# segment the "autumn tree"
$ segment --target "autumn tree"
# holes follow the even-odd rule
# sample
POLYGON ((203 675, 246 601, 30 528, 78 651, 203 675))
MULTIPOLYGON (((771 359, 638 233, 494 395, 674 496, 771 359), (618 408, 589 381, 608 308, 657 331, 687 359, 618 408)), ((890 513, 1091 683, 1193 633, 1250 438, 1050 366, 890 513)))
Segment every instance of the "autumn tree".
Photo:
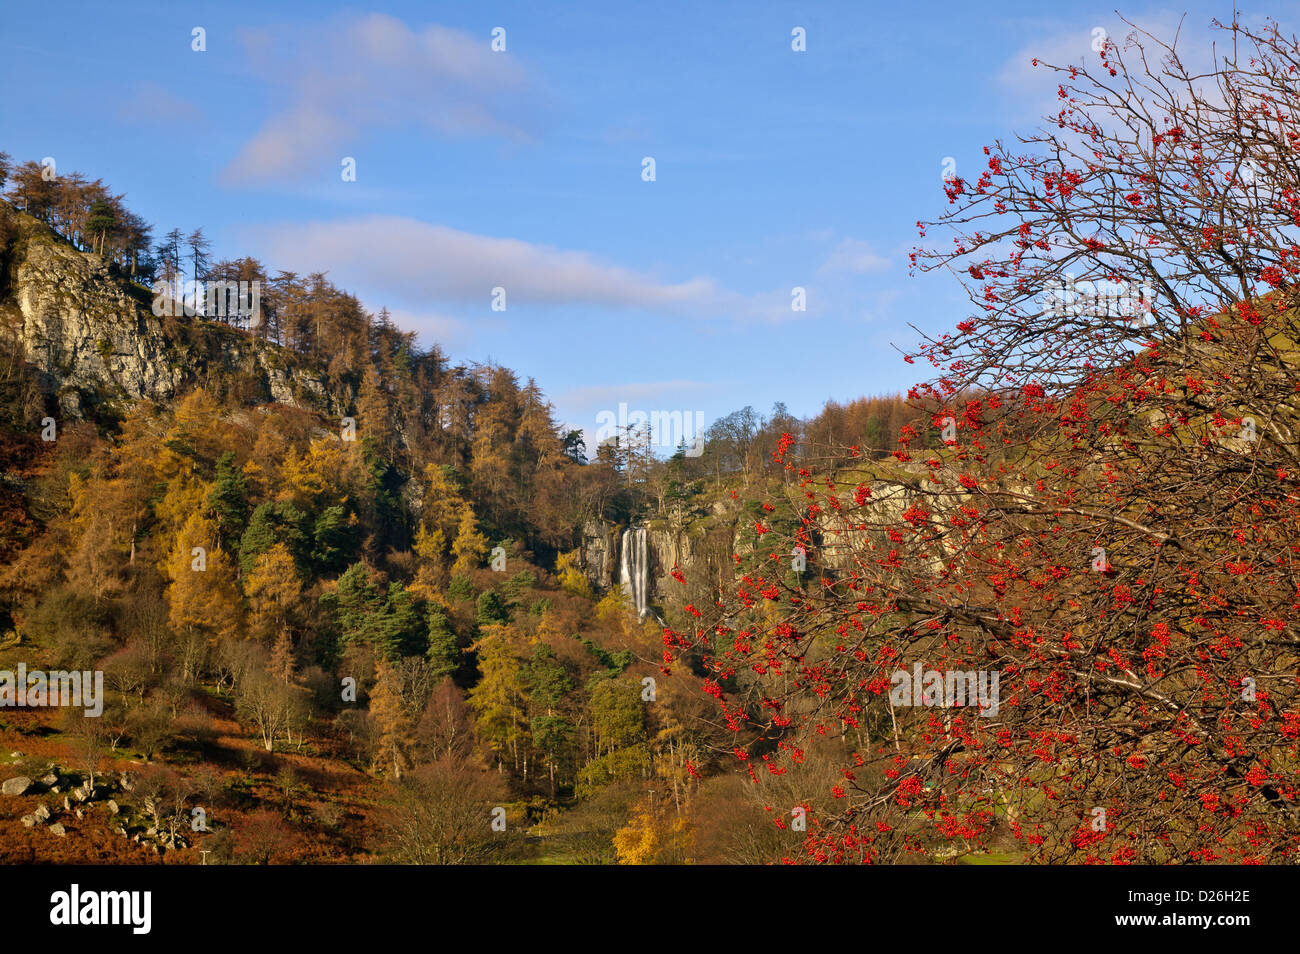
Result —
POLYGON ((469 694, 470 705, 478 714, 478 733, 495 755, 499 772, 503 767, 507 753, 516 769, 520 766, 520 756, 524 753, 525 715, 521 667, 510 641, 510 630, 502 624, 493 624, 484 628, 483 636, 471 647, 478 655, 481 678, 469 694))
POLYGON ((110 749, 111 739, 109 726, 103 721, 101 716, 91 716, 86 714, 83 709, 72 708, 65 710, 64 727, 68 735, 73 741, 75 751, 80 765, 86 769, 90 786, 94 789, 96 779, 103 759, 110 749))
POLYGON ((613 842, 618 863, 625 865, 669 864, 684 864, 689 858, 691 831, 686 819, 674 813, 657 799, 650 798, 637 803, 628 824, 614 833, 613 842))
POLYGON ((149 761, 163 749, 171 737, 173 722, 173 716, 167 705, 160 700, 150 700, 131 709, 125 719, 125 730, 133 746, 149 761))
POLYGON ((473 508, 467 504, 462 511, 452 549, 455 559, 452 569, 452 574, 462 574, 479 567, 488 549, 488 539, 478 530, 473 508))
POLYGON ((170 844, 182 830, 188 828, 191 817, 189 805, 196 792, 196 787, 187 777, 169 766, 153 765, 142 772, 135 784, 135 791, 152 820, 154 828, 164 836, 170 844))
POLYGON ((398 864, 462 864, 483 863, 509 843, 510 832, 493 831, 493 808, 500 808, 505 789, 496 777, 471 764, 451 759, 441 759, 421 766, 403 778, 386 807, 383 819, 380 850, 387 857, 398 864))
POLYGON ((302 847, 302 841, 277 813, 269 810, 261 809, 251 813, 240 815, 234 823, 232 853, 235 859, 243 863, 266 865, 286 860, 302 847))
POLYGON ((369 712, 378 732, 376 762, 391 771, 394 779, 400 780, 404 768, 409 764, 414 728, 413 718, 402 696, 401 676, 397 667, 386 658, 381 657, 376 664, 376 681, 370 695, 369 712))
POLYGON ((295 562, 287 547, 278 542, 265 552, 257 556, 243 583, 243 589, 249 605, 249 622, 251 631, 267 645, 273 645, 280 636, 290 636, 298 623, 302 596, 302 583, 298 576, 295 562))
POLYGON ((196 512, 190 516, 177 536, 167 563, 167 570, 171 581, 168 590, 171 625, 175 630, 200 632, 212 640, 235 634, 241 625, 241 603, 236 585, 233 565, 220 546, 216 524, 196 512))
POLYGON ((256 727, 265 752, 273 752, 276 741, 282 736, 288 736, 303 722, 307 715, 304 695, 298 687, 274 676, 268 669, 269 660, 263 649, 260 664, 244 671, 235 686, 236 714, 240 721, 256 727))
POLYGON ((417 743, 428 755, 431 761, 443 760, 464 761, 472 755, 476 740, 474 719, 463 693, 450 678, 444 677, 430 695, 416 728, 417 743))
POLYGON ((1297 854, 1297 603, 1297 355, 1300 97, 1293 79, 1300 46, 1272 26, 1252 31, 1235 22, 1221 29, 1230 42, 1210 71, 1191 70, 1173 47, 1136 29, 1123 45, 1107 40, 1096 65, 1044 66, 1059 78, 1059 112, 1040 133, 987 147, 979 175, 944 182, 950 211, 921 231, 944 239, 916 253, 917 266, 959 276, 973 301, 969 315, 907 357, 930 362, 937 377, 911 394, 928 419, 901 427, 888 469, 865 470, 859 448, 827 448, 816 469, 783 442, 776 457, 798 481, 782 501, 799 519, 790 534, 756 521, 754 566, 727 589, 719 608, 687 607, 692 625, 669 632, 670 655, 705 663, 740 765, 751 773, 800 749, 801 732, 837 734, 854 743, 828 805, 809 819, 803 857, 811 861, 889 860, 903 850, 928 858, 980 850, 1005 837, 1030 860, 1128 863, 1293 861, 1297 854), (819 571, 795 582, 785 570, 796 543, 814 553, 819 571))

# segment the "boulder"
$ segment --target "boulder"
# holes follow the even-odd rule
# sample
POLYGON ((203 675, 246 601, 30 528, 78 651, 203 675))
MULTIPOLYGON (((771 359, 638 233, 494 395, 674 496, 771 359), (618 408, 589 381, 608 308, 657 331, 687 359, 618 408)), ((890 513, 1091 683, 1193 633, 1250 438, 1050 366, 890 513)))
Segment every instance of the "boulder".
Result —
POLYGON ((66 828, 60 823, 55 823, 48 826, 48 831, 52 834, 62 837, 66 836, 66 828))
POLYGON ((27 792, 32 786, 32 780, 25 776, 17 776, 4 781, 0 787, 0 793, 7 796, 20 796, 27 792))
POLYGON ((72 807, 70 799, 66 795, 63 799, 63 809, 66 811, 70 811, 72 807))
POLYGON ((51 816, 51 812, 48 806, 44 804, 38 806, 33 814, 37 819, 43 821, 48 820, 51 816))
POLYGON ((118 814, 120 810, 118 805, 115 800, 109 799, 106 804, 107 807, 110 814, 114 815, 118 814))
POLYGON ((57 785, 59 778, 57 774, 51 771, 40 779, 41 784, 49 788, 57 785))
POLYGON ((36 816, 30 814, 22 817, 21 821, 24 826, 32 829, 38 820, 36 816))

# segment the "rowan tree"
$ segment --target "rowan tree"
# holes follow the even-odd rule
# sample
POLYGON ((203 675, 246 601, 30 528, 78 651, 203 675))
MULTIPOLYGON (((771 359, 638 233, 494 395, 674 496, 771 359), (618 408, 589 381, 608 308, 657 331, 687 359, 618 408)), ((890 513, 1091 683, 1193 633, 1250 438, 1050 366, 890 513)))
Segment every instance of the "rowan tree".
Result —
POLYGON ((1039 133, 985 148, 986 169, 944 183, 950 211, 920 231, 952 238, 916 252, 916 267, 958 276, 973 305, 953 333, 927 337, 907 359, 929 360, 936 376, 909 396, 929 419, 903 428, 886 464, 870 463, 872 447, 798 448, 787 434, 775 457, 799 483, 769 508, 797 515, 792 534, 756 519, 752 560, 714 605, 686 607, 696 625, 666 633, 667 662, 686 656, 707 667, 740 763, 755 778, 781 756, 799 756, 809 733, 843 738, 851 748, 827 807, 810 817, 803 857, 811 861, 891 860, 903 849, 932 859, 980 850, 1005 839, 1030 861, 1132 862, 1290 862, 1297 856, 1300 701, 1297 697, 1300 464, 1296 449, 1300 243, 1300 45, 1271 26, 1254 32, 1233 22, 1209 72, 1187 68, 1174 47, 1136 29, 1122 47, 1108 40, 1095 65, 1057 67, 1060 110, 1039 133), (953 706, 954 698, 895 695, 898 672, 998 674, 993 706, 953 706), (812 572, 790 579, 793 547, 806 547, 812 572))

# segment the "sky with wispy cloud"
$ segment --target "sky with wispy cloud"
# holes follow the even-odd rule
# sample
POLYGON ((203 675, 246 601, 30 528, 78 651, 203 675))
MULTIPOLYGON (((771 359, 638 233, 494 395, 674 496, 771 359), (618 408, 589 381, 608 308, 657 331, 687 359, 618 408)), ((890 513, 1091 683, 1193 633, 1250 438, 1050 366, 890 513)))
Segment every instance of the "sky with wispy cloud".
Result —
MULTIPOLYGON (((1054 107, 1053 80, 1031 66, 1033 57, 1065 64, 1090 57, 1097 28, 1121 39, 1130 29, 1106 7, 1057 10, 1017 0, 996 5, 742 2, 386 4, 370 8, 323 2, 65 3, 10 6, 0 28, 0 148, 20 160, 55 157, 60 168, 103 178, 161 232, 203 226, 218 257, 256 256, 273 269, 320 272, 460 361, 497 361, 539 381, 565 423, 594 432, 597 414, 627 402, 633 409, 703 411, 708 420, 748 404, 765 413, 778 400, 799 416, 813 414, 827 401, 906 390, 922 371, 900 359, 918 333, 952 327, 970 306, 950 275, 909 275, 907 254, 918 240, 914 223, 942 213, 944 161, 973 178, 983 166, 982 146, 1032 129, 1054 107), (791 310, 793 288, 806 289, 806 311, 791 310), (505 311, 491 310, 494 288, 505 288, 505 311), (195 27, 205 30, 206 51, 191 49, 195 27), (793 29, 803 28, 807 50, 792 50, 793 29), (355 161, 356 182, 340 175, 346 158, 355 161), (504 29, 505 51, 491 48, 495 28, 504 29), (655 181, 643 179, 644 158, 654 158, 655 181)), ((1213 17, 1231 19, 1231 5, 1198 3, 1186 10, 1139 2, 1121 12, 1165 37, 1181 26, 1183 42, 1205 53, 1213 17)), ((1265 12, 1291 28, 1297 4, 1280 2, 1265 12)))

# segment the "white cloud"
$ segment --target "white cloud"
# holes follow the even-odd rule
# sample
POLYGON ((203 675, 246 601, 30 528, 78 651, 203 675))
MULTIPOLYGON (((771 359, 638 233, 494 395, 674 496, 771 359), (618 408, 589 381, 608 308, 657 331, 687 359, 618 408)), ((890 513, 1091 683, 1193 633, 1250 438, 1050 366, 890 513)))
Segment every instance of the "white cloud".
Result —
POLYGON ((888 269, 891 263, 890 259, 875 252, 871 244, 863 240, 845 237, 835 248, 827 260, 819 270, 820 274, 847 272, 855 274, 863 274, 882 271, 888 269))
POLYGON ((698 313, 719 297, 712 279, 698 278, 675 284, 662 282, 627 268, 602 262, 588 253, 470 233, 401 216, 372 216, 354 220, 252 227, 252 237, 277 266, 305 272, 328 268, 332 276, 346 286, 363 285, 381 289, 402 301, 456 301, 487 309, 495 287, 505 288, 507 311, 516 304, 576 304, 698 313))
MULTIPOLYGON (((403 331, 413 331, 424 340, 435 341, 446 349, 463 349, 469 346, 472 336, 470 324, 462 319, 442 313, 394 308, 389 308, 390 319, 395 326, 403 331)), ((378 307, 372 309, 377 313, 378 307)))
POLYGON ((377 13, 305 31, 248 31, 243 38, 252 69, 267 82, 275 111, 226 168, 225 181, 237 183, 282 179, 327 169, 337 172, 342 157, 353 153, 364 135, 382 127, 420 127, 439 136, 489 135, 520 143, 534 138, 519 115, 528 111, 524 101, 534 84, 512 54, 492 52, 488 38, 433 24, 417 32, 393 17, 377 13))
POLYGON ((469 306, 483 313, 508 320, 516 306, 585 306, 594 308, 639 310, 664 316, 696 319, 696 331, 707 332, 713 322, 761 322, 771 324, 818 318, 824 314, 825 299, 819 287, 805 281, 807 311, 792 311, 792 286, 748 294, 722 288, 708 275, 672 282, 650 273, 605 261, 590 253, 516 239, 476 234, 403 216, 376 215, 328 222, 281 223, 247 227, 245 239, 265 259, 280 267, 306 273, 327 269, 335 283, 408 307, 427 304, 469 306), (505 289, 506 312, 488 312, 497 287, 505 289))
POLYGON ((1045 68, 1044 64, 1062 67, 1085 65, 1096 73, 1101 72, 1100 56, 1093 48, 1099 29, 1117 45, 1130 71, 1141 73, 1142 66, 1138 51, 1129 45, 1136 28, 1150 36, 1136 35, 1146 49, 1150 67, 1157 70, 1166 54, 1154 41, 1172 42, 1176 36, 1179 59, 1191 74, 1213 69, 1213 41, 1225 39, 1211 25, 1208 14, 1198 22, 1194 16, 1172 11, 1150 11, 1126 23, 1114 13, 1079 14, 1068 23, 1058 20, 1024 24, 1022 31, 1035 38, 1029 40, 1003 64, 998 76, 999 82, 1010 94, 1015 121, 1036 121, 1046 114, 1053 115, 1061 108, 1056 92, 1063 75, 1045 68))

